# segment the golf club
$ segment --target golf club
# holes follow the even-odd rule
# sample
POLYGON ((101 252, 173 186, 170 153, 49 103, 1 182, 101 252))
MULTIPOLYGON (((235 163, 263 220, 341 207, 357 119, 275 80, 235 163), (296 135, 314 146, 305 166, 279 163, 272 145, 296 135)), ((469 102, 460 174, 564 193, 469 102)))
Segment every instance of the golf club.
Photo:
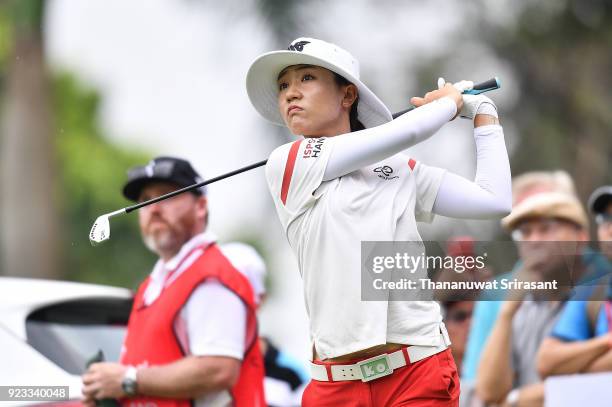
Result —
MULTIPOLYGON (((116 216, 127 213, 163 200, 168 199, 182 193, 190 191, 229 177, 263 166, 267 163, 267 159, 261 161, 196 184, 191 185, 146 201, 130 206, 99 216, 94 223, 91 229, 89 236, 90 243, 95 246, 109 239, 110 237, 110 218, 116 216)), ((474 84, 472 88, 463 91, 462 93, 475 95, 500 88, 501 84, 498 78, 494 77, 484 82, 474 84)), ((405 110, 396 113, 392 115, 394 119, 414 109, 414 106, 405 110)))

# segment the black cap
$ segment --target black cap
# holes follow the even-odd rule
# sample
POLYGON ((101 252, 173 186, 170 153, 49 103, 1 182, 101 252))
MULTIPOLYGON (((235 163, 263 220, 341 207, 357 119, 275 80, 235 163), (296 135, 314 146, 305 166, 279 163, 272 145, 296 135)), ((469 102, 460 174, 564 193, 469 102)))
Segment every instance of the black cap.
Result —
POLYGON ((608 205, 612 200, 612 185, 608 185, 597 188, 591 195, 588 202, 588 206, 591 211, 595 214, 603 213, 606 209, 608 205))
MULTIPOLYGON (((189 186, 203 181, 203 179, 193 168, 191 164, 187 161, 176 157, 161 156, 153 159, 147 165, 134 167, 128 170, 128 180, 123 189, 123 194, 128 200, 137 201, 143 188, 150 182, 166 182, 173 183, 181 188, 189 186)), ((197 195, 205 195, 206 191, 205 186, 191 191, 197 195)))

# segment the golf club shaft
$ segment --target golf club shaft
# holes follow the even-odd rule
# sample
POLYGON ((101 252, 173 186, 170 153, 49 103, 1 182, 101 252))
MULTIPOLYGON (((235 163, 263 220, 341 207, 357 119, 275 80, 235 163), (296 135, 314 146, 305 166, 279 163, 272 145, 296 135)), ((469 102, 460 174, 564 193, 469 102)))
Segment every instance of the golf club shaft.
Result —
MULTIPOLYGON (((210 179, 169 193, 125 208, 125 213, 129 213, 140 208, 171 198, 182 193, 192 191, 196 189, 223 179, 251 170, 263 166, 267 163, 267 159, 244 167, 210 179)), ((472 90, 466 91, 463 93, 476 94, 500 88, 499 80, 497 78, 493 78, 479 84, 475 84, 472 90)), ((394 119, 414 109, 414 106, 407 109, 396 113, 392 115, 394 119)))
POLYGON ((196 189, 215 182, 250 170, 256 168, 263 166, 267 163, 267 159, 241 168, 202 182, 188 186, 183 188, 137 204, 125 208, 125 213, 129 213, 133 211, 148 205, 173 197, 182 193, 192 191, 196 189))

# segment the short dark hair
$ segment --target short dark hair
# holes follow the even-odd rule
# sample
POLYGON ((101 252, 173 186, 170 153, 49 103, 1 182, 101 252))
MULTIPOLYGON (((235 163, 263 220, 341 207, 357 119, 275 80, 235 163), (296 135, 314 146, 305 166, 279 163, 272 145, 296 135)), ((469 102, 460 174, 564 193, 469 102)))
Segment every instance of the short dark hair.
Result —
MULTIPOLYGON (((359 94, 352 105, 350 110, 349 117, 351 132, 365 129, 365 126, 359 121, 358 116, 358 110, 359 94)), ((333 72, 336 83, 340 86, 344 86, 352 84, 352 83, 342 76, 335 72, 333 72)))

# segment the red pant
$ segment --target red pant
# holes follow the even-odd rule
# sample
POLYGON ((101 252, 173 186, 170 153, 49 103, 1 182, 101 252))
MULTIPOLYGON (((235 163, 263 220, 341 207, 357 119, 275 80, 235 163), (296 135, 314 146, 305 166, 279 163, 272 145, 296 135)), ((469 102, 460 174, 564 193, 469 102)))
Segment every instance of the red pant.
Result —
MULTIPOLYGON (((450 350, 450 348, 442 352, 419 361, 397 369, 390 375, 369 382, 353 381, 326 382, 312 380, 305 389, 302 400, 302 407, 324 407, 328 406, 351 407, 457 407, 459 402, 460 385, 456 366, 450 350)), ((338 363, 331 363, 315 362, 322 364, 346 364, 346 362, 338 363)), ((359 360, 349 362, 354 363, 359 360)))

